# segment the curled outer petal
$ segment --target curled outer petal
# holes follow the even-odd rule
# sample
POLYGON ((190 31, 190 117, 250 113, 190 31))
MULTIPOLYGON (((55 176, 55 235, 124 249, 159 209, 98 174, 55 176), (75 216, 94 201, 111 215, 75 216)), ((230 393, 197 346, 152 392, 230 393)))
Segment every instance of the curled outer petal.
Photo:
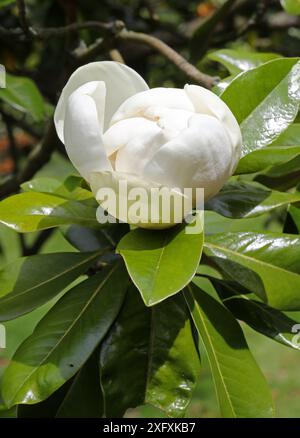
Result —
POLYGON ((106 100, 99 103, 104 107, 102 112, 105 117, 103 123, 104 129, 107 128, 112 116, 119 106, 128 98, 133 95, 142 91, 148 90, 148 86, 141 76, 131 68, 121 63, 110 61, 102 61, 87 64, 77 69, 71 76, 63 89, 54 114, 54 120, 59 138, 64 144, 64 121, 66 108, 69 96, 78 88, 88 82, 97 81, 104 81, 106 89, 106 100))
POLYGON ((90 175, 92 171, 113 169, 106 155, 102 139, 101 126, 99 119, 101 116, 98 111, 97 101, 101 99, 105 90, 103 86, 103 82, 94 82, 86 83, 73 92, 67 101, 64 124, 64 136, 65 146, 69 157, 74 165, 82 176, 88 181, 90 180, 90 175))

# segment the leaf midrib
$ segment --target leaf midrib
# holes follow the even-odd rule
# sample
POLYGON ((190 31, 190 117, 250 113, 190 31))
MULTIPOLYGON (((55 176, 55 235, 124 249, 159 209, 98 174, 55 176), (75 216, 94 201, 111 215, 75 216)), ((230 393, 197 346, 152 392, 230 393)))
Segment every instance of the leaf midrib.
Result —
POLYGON ((212 247, 217 249, 220 251, 224 251, 239 257, 244 258, 250 261, 250 262, 264 265, 271 269, 275 269, 281 271, 290 275, 295 275, 296 277, 300 277, 298 273, 285 269, 276 265, 271 264, 261 260, 262 259, 257 259, 253 257, 248 256, 243 253, 236 251, 231 250, 226 247, 225 247, 210 243, 211 242, 207 242, 203 244, 208 248, 212 247))
MULTIPOLYGON (((66 337, 77 323, 102 288, 109 279, 118 266, 116 264, 108 274, 105 278, 100 284, 87 302, 79 313, 78 316, 74 319, 69 327, 63 334, 56 343, 49 351, 45 357, 35 366, 31 373, 29 373, 25 380, 21 384, 16 390, 13 400, 21 389, 22 390, 27 381, 31 378, 52 354, 61 343, 66 337)), ((11 403, 6 403, 10 406, 13 406, 13 403, 9 402, 11 403)))
MULTIPOLYGON (((203 328, 210 344, 213 356, 218 373, 224 388, 224 390, 228 400, 230 408, 234 418, 237 418, 237 414, 235 412, 228 389, 219 364, 218 358, 216 353, 208 330, 207 329, 206 325, 205 320, 202 315, 200 307, 194 296, 194 294, 190 285, 189 284, 188 288, 194 300, 194 304, 196 307, 198 311, 199 316, 201 320, 203 328)), ((219 403, 221 409, 222 407, 220 401, 220 399, 217 391, 216 390, 219 403)), ((214 372, 213 374, 213 378, 215 382, 215 386, 217 387, 217 382, 215 381, 214 372)), ((209 353, 208 358, 212 368, 212 365, 209 353)))
POLYGON ((76 264, 61 272, 46 280, 39 283, 34 286, 13 295, 13 291, 7 294, 8 295, 3 295, 0 299, 0 304, 6 303, 9 301, 19 297, 27 293, 48 283, 53 281, 61 276, 63 276, 69 272, 76 269, 81 265, 87 263, 94 258, 98 257, 102 252, 103 251, 100 251, 95 254, 94 254, 90 257, 76 264))

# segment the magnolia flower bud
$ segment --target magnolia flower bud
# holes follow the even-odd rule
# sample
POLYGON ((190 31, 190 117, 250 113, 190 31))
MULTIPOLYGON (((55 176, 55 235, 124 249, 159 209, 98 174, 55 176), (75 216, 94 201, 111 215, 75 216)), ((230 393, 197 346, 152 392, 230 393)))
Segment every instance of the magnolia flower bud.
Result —
MULTIPOLYGON (((105 61, 87 64, 74 72, 63 90, 54 115, 56 129, 59 137, 66 147, 67 152, 73 164, 90 185, 95 197, 108 212, 119 219, 146 227, 161 228, 174 225, 174 214, 166 221, 161 220, 154 224, 149 215, 151 200, 144 201, 144 207, 137 221, 137 212, 125 215, 116 209, 111 200, 103 200, 99 193, 102 187, 112 187, 119 197, 118 183, 122 179, 127 181, 130 187, 142 188, 149 192, 153 187, 163 188, 176 198, 184 197, 184 188, 203 188, 205 200, 215 195, 233 173, 240 157, 241 143, 241 133, 237 121, 225 103, 213 93, 199 86, 187 84, 184 89, 160 88, 149 89, 143 79, 133 70, 125 65, 110 61, 105 61)), ((197 196, 193 193, 193 206, 197 204, 197 196)), ((187 211, 180 210, 181 218, 187 211)))

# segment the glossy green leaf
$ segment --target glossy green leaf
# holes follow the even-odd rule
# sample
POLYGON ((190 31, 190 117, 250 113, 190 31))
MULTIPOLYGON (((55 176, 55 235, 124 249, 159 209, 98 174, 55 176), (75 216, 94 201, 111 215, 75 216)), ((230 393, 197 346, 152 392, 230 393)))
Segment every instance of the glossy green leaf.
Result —
POLYGON ((54 195, 73 200, 82 201, 87 200, 93 198, 92 192, 86 188, 82 186, 84 184, 84 180, 80 177, 75 175, 71 175, 62 183, 54 178, 50 178, 40 177, 22 184, 21 187, 24 191, 29 191, 46 193, 50 193, 54 195))
POLYGON ((221 191, 207 202, 205 206, 207 210, 212 210, 226 217, 233 218, 246 218, 255 217, 271 211, 279 207, 287 206, 291 203, 300 202, 300 192, 290 193, 286 193, 277 191, 273 191, 257 183, 233 182, 225 185, 221 191))
POLYGON ((300 235, 300 208, 298 207, 296 207, 290 206, 289 210, 289 214, 290 214, 298 230, 298 231, 300 235))
POLYGON ((283 7, 289 14, 296 15, 300 15, 300 0, 281 0, 281 3, 283 7))
POLYGON ((276 146, 272 147, 266 147, 250 153, 242 158, 239 162, 238 166, 234 174, 243 174, 260 172, 268 167, 288 162, 288 161, 297 157, 300 153, 300 146, 276 146))
POLYGON ((54 178, 44 177, 40 177, 29 181, 27 181, 20 185, 21 189, 26 192, 32 192, 51 193, 51 194, 55 193, 57 189, 61 186, 61 181, 58 180, 54 178))
POLYGON ((187 309, 183 298, 180 294, 150 308, 146 308, 137 290, 132 287, 129 292, 122 310, 101 347, 100 364, 102 386, 107 417, 121 417, 128 408, 148 403, 165 411, 170 417, 182 417, 191 399, 200 369, 199 357, 196 350, 187 309))
POLYGON ((229 85, 236 77, 238 75, 231 75, 219 81, 212 89, 213 92, 219 96, 222 94, 229 85))
POLYGON ((75 377, 62 402, 56 414, 56 418, 101 418, 103 415, 103 399, 100 384, 98 361, 98 348, 96 351, 83 366, 75 377))
POLYGON ((201 257, 203 242, 203 232, 194 234, 187 234, 186 230, 192 229, 193 225, 177 226, 168 230, 156 231, 140 229, 136 229, 127 234, 120 242, 117 249, 124 259, 127 269, 132 280, 139 290, 144 301, 147 306, 154 305, 175 294, 190 282, 194 275, 198 266, 201 257))
POLYGON ((109 328, 115 319, 121 307, 127 287, 127 276, 124 267, 119 263, 108 269, 103 270, 78 285, 69 291, 58 301, 38 324, 33 333, 21 344, 4 374, 2 385, 2 396, 5 403, 8 407, 21 403, 28 404, 34 404, 47 398, 60 387, 80 369, 106 334, 109 328))
POLYGON ((222 416, 232 418, 264 418, 274 416, 272 397, 266 381, 247 346, 243 333, 238 323, 228 310, 210 296, 195 285, 191 284, 185 293, 194 323, 207 351, 222 416))
POLYGON ((273 143, 272 141, 272 146, 291 146, 300 145, 300 123, 292 123, 273 143))
POLYGON ((260 174, 255 177, 255 180, 271 188, 277 189, 282 191, 286 191, 294 187, 299 183, 300 177, 300 154, 295 157, 287 162, 276 165, 267 170, 263 173, 260 174))
POLYGON ((17 407, 15 406, 10 409, 6 409, 6 408, 1 409, 1 405, 0 408, 0 419, 9 418, 17 418, 17 407))
POLYGON ((289 162, 282 163, 272 167, 265 172, 264 175, 268 175, 270 177, 276 178, 281 177, 286 175, 290 175, 300 170, 300 154, 294 158, 288 161, 289 162))
POLYGON ((64 237, 70 242, 73 246, 81 251, 94 251, 105 248, 109 247, 114 248, 118 243, 122 237, 130 231, 129 225, 125 223, 121 223, 117 224, 109 224, 102 228, 97 229, 87 228, 82 226, 76 225, 72 225, 63 230, 64 237))
POLYGON ((276 58, 280 58, 280 55, 273 53, 267 53, 253 52, 248 50, 242 49, 223 49, 216 51, 209 54, 208 58, 214 61, 221 63, 228 70, 231 75, 234 75, 244 71, 247 71, 276 58))
POLYGON ((41 121, 45 119, 47 115, 47 111, 44 102, 43 98, 38 89, 32 80, 26 77, 14 76, 10 74, 6 74, 6 88, 0 88, 0 101, 2 100, 17 110, 25 114, 30 114, 35 121, 41 121))
POLYGON ((299 109, 300 95, 300 65, 299 58, 283 58, 276 59, 239 75, 236 79, 231 82, 222 95, 222 98, 232 111, 240 125, 243 137, 243 141, 242 154, 243 156, 253 151, 269 145, 292 123, 297 115, 299 109))
POLYGON ((20 258, 11 263, 0 271, 0 321, 10 320, 29 312, 42 305, 54 297, 73 281, 78 277, 86 272, 93 262, 103 253, 99 251, 92 253, 67 253, 63 252, 59 253, 43 254, 20 258))
POLYGON ((237 282, 247 290, 256 294, 265 302, 271 306, 283 310, 300 310, 300 236, 277 233, 263 233, 241 232, 239 233, 223 233, 206 236, 206 241, 204 245, 205 253, 222 273, 226 279, 237 282))
POLYGON ((214 285, 216 290, 226 306, 237 319, 245 322, 256 331, 282 344, 300 351, 299 344, 292 341, 295 335, 295 327, 298 322, 290 318, 280 311, 271 307, 264 303, 250 298, 246 295, 239 292, 240 287, 233 282, 226 282, 213 279, 212 282, 214 285))
POLYGON ((61 225, 78 224, 88 226, 99 226, 96 217, 96 209, 85 205, 79 202, 71 200, 67 200, 61 197, 45 193, 25 192, 7 198, 0 203, 0 222, 20 232, 30 232, 49 228, 61 225))
POLYGON ((46 399, 38 403, 32 404, 21 404, 17 405, 17 418, 36 418, 34 419, 43 418, 54 418, 57 412, 65 397, 70 386, 70 381, 68 381, 56 391, 52 394, 46 399))

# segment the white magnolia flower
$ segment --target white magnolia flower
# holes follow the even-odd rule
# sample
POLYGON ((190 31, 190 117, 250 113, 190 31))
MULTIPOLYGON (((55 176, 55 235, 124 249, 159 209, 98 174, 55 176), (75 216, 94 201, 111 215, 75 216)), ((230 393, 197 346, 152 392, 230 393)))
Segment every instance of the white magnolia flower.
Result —
MULTIPOLYGON (((233 173, 240 157, 241 141, 241 133, 237 121, 225 103, 213 93, 199 86, 187 84, 184 89, 160 88, 150 89, 142 78, 133 70, 125 65, 110 61, 89 63, 73 73, 63 90, 55 112, 54 118, 58 136, 65 145, 68 154, 73 164, 89 184, 99 202, 104 201, 97 195, 102 187, 112 187, 118 190, 118 181, 125 178, 130 187, 142 187, 148 190, 152 187, 165 187, 176 196, 182 197, 184 188, 204 188, 205 200, 216 194, 233 173)), ((101 205, 114 215, 118 215, 108 201, 101 205)), ((135 218, 123 217, 119 213, 119 218, 131 222, 135 218)), ((159 227, 153 224, 147 223, 141 226, 159 227)), ((164 223, 160 227, 170 226, 170 223, 164 223)))

